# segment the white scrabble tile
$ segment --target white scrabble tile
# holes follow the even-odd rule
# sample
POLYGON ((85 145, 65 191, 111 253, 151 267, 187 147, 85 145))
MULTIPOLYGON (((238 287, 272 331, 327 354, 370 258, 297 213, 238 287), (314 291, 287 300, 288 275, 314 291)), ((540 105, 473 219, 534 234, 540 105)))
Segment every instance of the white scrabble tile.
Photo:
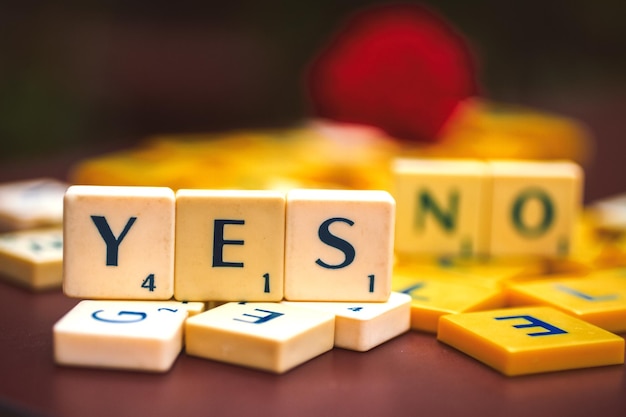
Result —
POLYGON ((124 299, 169 300, 173 295, 175 194, 170 188, 160 187, 71 186, 65 195, 64 232, 64 279, 63 286, 65 294, 71 297, 91 299, 124 299))
POLYGON ((408 331, 410 327, 411 309, 411 297, 406 294, 392 292, 387 302, 368 302, 364 303, 352 302, 294 302, 282 301, 285 304, 327 312, 335 314, 335 347, 364 352, 377 346, 408 331))
POLYGON ((292 301, 386 301, 391 291, 391 272, 393 260, 393 241, 395 214, 395 202, 389 193, 384 191, 338 190, 301 190, 288 191, 287 201, 285 252, 285 299, 292 301))
POLYGON ((487 226, 488 216, 484 215, 488 204, 489 182, 488 164, 478 160, 398 158, 393 165, 394 187, 393 193, 397 204, 396 235, 395 244, 396 251, 400 256, 421 255, 457 255, 468 256, 485 253, 487 249, 487 226))
POLYGON ((63 196, 69 184, 50 178, 40 178, 36 179, 17 181, 0 184, 0 229, 5 231, 61 225, 63 217, 63 196))
POLYGON ((55 362, 60 365, 101 368, 107 368, 159 372, 169 371, 182 349, 184 323, 188 314, 186 309, 177 307, 169 302, 147 301, 101 301, 87 300, 79 303, 53 326, 53 345, 55 362))
POLYGON ((626 229, 626 193, 620 193, 622 194, 613 195, 594 202, 589 206, 589 211, 592 215, 596 227, 603 230, 615 231, 623 233, 626 229))
POLYGON ((330 313, 301 308, 279 303, 244 303, 230 302, 187 319, 185 327, 185 339, 186 353, 190 355, 276 373, 283 373, 333 348, 335 316, 330 313))
POLYGON ((176 192, 175 298, 182 300, 227 301, 279 301, 283 298, 284 244, 285 222, 285 193, 267 190, 189 190, 183 189, 176 192))
POLYGON ((42 229, 24 230, 0 234, 0 277, 17 284, 33 290, 42 290, 61 287, 63 274, 63 233, 61 228, 46 228, 42 229))
POLYGON ((582 202, 582 169, 576 164, 571 162, 525 161, 491 161, 490 166, 492 175, 491 212, 490 253, 494 255, 529 255, 558 256, 567 255, 572 244, 575 224, 582 202))

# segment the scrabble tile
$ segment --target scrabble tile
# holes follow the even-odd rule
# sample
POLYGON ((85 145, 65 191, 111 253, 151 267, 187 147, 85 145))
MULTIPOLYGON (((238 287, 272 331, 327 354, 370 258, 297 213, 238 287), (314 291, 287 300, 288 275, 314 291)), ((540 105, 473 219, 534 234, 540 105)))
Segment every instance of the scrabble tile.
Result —
POLYGON ((491 205, 489 210, 491 221, 489 243, 489 253, 498 256, 523 254, 521 255, 563 256, 568 254, 572 245, 575 222, 580 210, 582 198, 582 170, 577 164, 568 162, 512 161, 490 161, 492 177, 491 205))
POLYGON ((395 211, 395 202, 389 193, 383 191, 365 190, 300 190, 291 190, 287 195, 285 251, 285 299, 292 301, 386 301, 390 293, 393 258, 393 242, 395 211))
POLYGON ((577 272, 582 273, 588 273, 599 268, 609 268, 621 265, 626 265, 626 244, 621 249, 619 239, 620 233, 615 233, 612 231, 599 228, 592 213, 585 207, 579 214, 576 220, 574 230, 573 241, 567 256, 560 256, 556 258, 549 258, 551 262, 555 264, 557 273, 577 272))
POLYGON ((17 231, 0 234, 0 277, 14 283, 32 290, 42 290, 60 287, 62 283, 63 253, 63 237, 62 228, 45 228, 17 231))
POLYGON ((0 184, 0 230, 6 231, 62 225, 63 216, 63 196, 69 184, 50 178, 38 178, 40 179, 24 180, 0 184))
POLYGON ((333 314, 279 303, 260 303, 230 302, 188 319, 185 326, 185 339, 186 353, 190 355, 276 373, 283 373, 333 348, 335 318, 333 314))
POLYGON ((410 326, 410 309, 411 297, 405 294, 392 292, 387 302, 350 303, 346 302, 282 302, 286 304, 328 312, 335 315, 335 327, 334 346, 341 348, 363 352, 371 349, 409 330, 410 326))
POLYGON ((610 269, 618 267, 626 267, 626 229, 618 218, 614 218, 614 213, 609 209, 605 219, 592 204, 591 208, 585 211, 586 217, 586 223, 581 234, 587 232, 578 238, 579 244, 575 246, 575 253, 571 255, 577 259, 581 258, 593 268, 610 269))
POLYGON ((65 195, 64 232, 64 276, 63 287, 65 294, 71 297, 91 299, 124 299, 169 300, 173 295, 175 195, 171 189, 163 187, 71 186, 65 195))
POLYGON ((396 237, 395 245, 396 251, 402 255, 429 254, 470 256, 483 253, 487 250, 487 234, 485 229, 488 218, 485 214, 486 209, 489 177, 488 165, 478 160, 428 159, 418 159, 402 158, 394 161, 393 169, 394 177, 394 194, 397 204, 396 237))
POLYGON ((283 297, 284 277, 285 195, 276 191, 225 190, 191 190, 183 189, 176 192, 175 299, 188 300, 233 301, 280 301, 283 297))
POLYGON ((534 305, 544 305, 551 306, 611 332, 626 332, 626 280, 609 274, 598 275, 592 274, 582 277, 554 279, 529 282, 510 286, 507 290, 508 303, 513 306, 534 305))
POLYGON ((463 276, 440 269, 424 267, 394 271, 392 290, 398 292, 411 295, 411 329, 420 331, 436 333, 439 319, 443 315, 474 311, 486 310, 503 307, 505 301, 504 292, 499 287, 487 284, 480 280, 474 282, 470 276, 463 276))
POLYGON ((547 274, 550 264, 545 258, 534 256, 496 257, 489 256, 485 257, 450 257, 440 258, 438 265, 447 273, 467 277, 469 281, 483 285, 499 288, 510 282, 522 281, 528 279, 532 279, 547 274))
POLYGON ((148 301, 132 301, 86 300, 80 302, 53 326, 53 345, 55 362, 60 365, 159 372, 169 371, 182 349, 184 323, 188 314, 187 310, 170 302, 148 301))
POLYGON ((598 200, 590 204, 589 211, 591 212, 598 227, 605 230, 612 230, 622 232, 626 232, 626 193, 622 193, 598 200))
POLYGON ((605 330, 550 307, 523 307, 443 316, 439 323, 437 339, 442 342, 454 347, 506 375, 511 376, 608 365, 624 364, 624 339, 605 330))

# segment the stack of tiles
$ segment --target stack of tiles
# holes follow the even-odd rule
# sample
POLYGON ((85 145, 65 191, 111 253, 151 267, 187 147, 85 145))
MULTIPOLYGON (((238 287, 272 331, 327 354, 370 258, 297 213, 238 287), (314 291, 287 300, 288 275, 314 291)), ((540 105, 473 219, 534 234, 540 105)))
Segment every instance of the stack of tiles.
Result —
POLYGON ((64 294, 85 300, 54 326, 55 359, 57 364, 157 371, 169 370, 183 346, 190 355, 278 373, 283 373, 335 347, 366 351, 409 330, 410 296, 391 293, 395 201, 387 191, 329 190, 255 191, 170 189, 158 187, 71 186, 64 197, 64 294), (213 302, 220 305, 187 318, 186 304, 213 302))
POLYGON ((395 162, 395 197, 397 202, 396 265, 392 289, 411 296, 411 329, 437 334, 440 341, 456 348, 509 376, 624 363, 624 339, 612 332, 626 332, 626 240, 618 236, 609 242, 578 226, 581 219, 582 170, 571 162, 445 160, 401 159, 395 162), (607 247, 611 249, 611 256, 606 256, 607 247))
POLYGON ((15 284, 34 291, 41 291, 59 287, 62 282, 62 239, 63 197, 68 185, 57 180, 45 178, 0 184, 0 254, 0 276, 15 284))
POLYGON ((582 209, 583 171, 572 162, 407 159, 397 159, 393 166, 394 188, 388 191, 322 190, 261 191, 180 189, 176 191, 163 187, 72 186, 65 193, 63 229, 15 231, 0 236, 0 275, 34 290, 62 284, 66 295, 83 300, 54 326, 54 351, 57 364, 163 372, 169 370, 182 350, 189 355, 281 374, 335 347, 365 352, 411 329, 428 334, 508 376, 624 363, 624 335, 626 328, 626 206, 622 195, 582 209))

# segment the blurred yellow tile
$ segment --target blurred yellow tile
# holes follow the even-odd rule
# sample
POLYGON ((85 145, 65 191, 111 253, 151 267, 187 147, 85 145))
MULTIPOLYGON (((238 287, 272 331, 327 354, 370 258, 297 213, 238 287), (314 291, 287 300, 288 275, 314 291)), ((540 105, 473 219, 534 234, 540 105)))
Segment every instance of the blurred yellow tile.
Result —
POLYGON ((511 376, 608 365, 624 364, 624 339, 605 330, 550 307, 523 307, 525 308, 504 309, 444 316, 440 319, 437 339, 461 351, 506 375, 511 376))
POLYGON ((507 298, 509 303, 514 306, 531 305, 544 305, 551 306, 609 331, 616 332, 626 332, 626 279, 608 274, 599 275, 591 274, 584 277, 545 280, 513 285, 507 289, 507 298))
POLYGON ((605 228, 598 220, 592 209, 586 208, 579 217, 576 224, 574 241, 569 256, 565 259, 573 265, 578 264, 579 269, 585 269, 590 270, 602 268, 610 268, 622 266, 626 266, 626 232, 618 229, 605 228))
POLYGON ((436 333, 439 319, 442 315, 499 308, 504 306, 504 293, 500 288, 475 282, 470 276, 461 276, 442 270, 434 270, 419 269, 412 271, 405 270, 395 272, 392 287, 393 291, 410 295, 412 299, 411 304, 411 329, 436 333))
POLYGON ((390 181, 389 161, 400 147, 400 143, 389 138, 340 129, 340 133, 329 133, 332 129, 303 126, 304 127, 269 130, 238 130, 207 134, 190 134, 153 137, 136 148, 85 160, 73 167, 70 177, 72 182, 81 184, 167 186, 175 190, 183 188, 226 189, 275 189, 296 188, 387 189, 390 181))
POLYGON ((500 287, 510 282, 541 277, 548 273, 548 265, 546 260, 540 257, 533 256, 503 257, 490 257, 484 257, 466 258, 460 257, 443 259, 440 264, 446 271, 468 277, 472 282, 496 287, 500 287))

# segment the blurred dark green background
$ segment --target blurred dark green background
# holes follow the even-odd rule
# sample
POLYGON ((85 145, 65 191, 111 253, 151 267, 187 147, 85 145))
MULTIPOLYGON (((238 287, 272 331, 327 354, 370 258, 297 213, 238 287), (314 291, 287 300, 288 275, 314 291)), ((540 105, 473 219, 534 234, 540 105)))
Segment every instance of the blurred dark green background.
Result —
MULTIPOLYGON (((256 1, 234 0, 229 2, 101 1, 50 2, 0 2, 0 162, 86 147, 106 148, 133 144, 145 136, 157 133, 212 131, 245 127, 285 126, 308 116, 300 80, 307 62, 348 14, 376 1, 256 1)), ((496 101, 521 104, 574 117, 588 124, 597 139, 599 157, 602 161, 590 174, 592 196, 595 183, 614 182, 602 192, 626 191, 626 172, 621 161, 625 158, 622 136, 626 133, 626 2, 612 0, 593 2, 588 0, 554 1, 439 0, 422 2, 450 21, 469 41, 474 51, 483 95, 496 101)))

